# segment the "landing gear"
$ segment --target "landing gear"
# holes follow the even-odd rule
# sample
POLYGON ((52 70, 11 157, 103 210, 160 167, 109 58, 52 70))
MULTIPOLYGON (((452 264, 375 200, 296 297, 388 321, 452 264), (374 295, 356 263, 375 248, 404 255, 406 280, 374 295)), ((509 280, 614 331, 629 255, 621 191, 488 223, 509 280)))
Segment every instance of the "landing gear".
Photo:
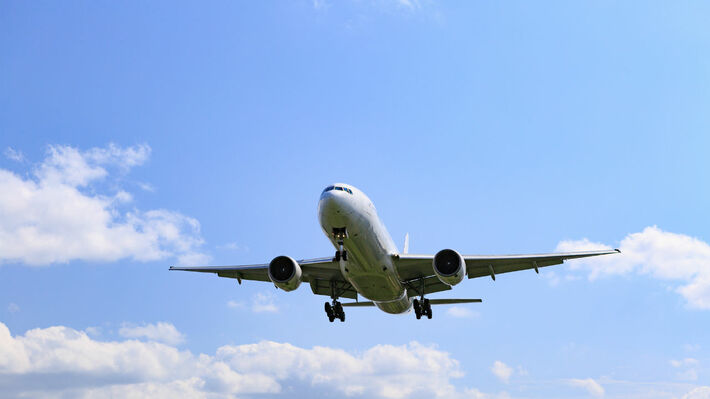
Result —
POLYGON ((326 302, 324 308, 325 306, 325 311, 327 315, 330 322, 333 322, 336 318, 343 322, 345 321, 345 314, 343 310, 342 304, 338 301, 334 299, 333 304, 326 302))
POLYGON ((343 261, 347 261, 347 252, 344 248, 344 240, 347 236, 347 232, 345 227, 340 228, 334 228, 332 233, 334 238, 337 242, 338 246, 338 249, 335 254, 334 261, 338 262, 342 259, 343 261))
MULTIPOLYGON (((341 250, 335 252, 334 262, 338 262, 342 259, 343 261, 347 261, 347 251, 341 249, 341 250)), ((342 248, 342 244, 341 247, 342 248)))
POLYGON ((415 298, 413 301, 413 306, 416 318, 419 319, 424 315, 429 319, 433 318, 432 317, 432 312, 430 303, 428 299, 422 298, 421 302, 415 298))

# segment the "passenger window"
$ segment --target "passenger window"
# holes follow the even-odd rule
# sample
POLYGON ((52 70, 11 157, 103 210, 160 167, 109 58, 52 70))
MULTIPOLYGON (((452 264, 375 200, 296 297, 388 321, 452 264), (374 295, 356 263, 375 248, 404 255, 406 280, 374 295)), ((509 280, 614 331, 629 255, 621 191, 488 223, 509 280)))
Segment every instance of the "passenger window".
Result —
POLYGON ((335 189, 339 191, 343 191, 343 188, 341 187, 335 187, 335 189))
POLYGON ((334 189, 334 186, 329 186, 325 188, 323 192, 325 192, 330 191, 334 189))

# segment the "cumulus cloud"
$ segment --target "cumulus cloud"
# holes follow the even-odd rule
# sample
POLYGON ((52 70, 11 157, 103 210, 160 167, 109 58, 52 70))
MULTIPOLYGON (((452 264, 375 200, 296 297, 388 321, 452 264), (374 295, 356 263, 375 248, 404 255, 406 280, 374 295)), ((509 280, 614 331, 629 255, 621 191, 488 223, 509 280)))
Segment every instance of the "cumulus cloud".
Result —
POLYGON ((27 178, 0 168, 0 262, 20 262, 30 265, 45 265, 75 260, 98 261, 113 261, 125 258, 141 261, 151 261, 175 257, 179 263, 203 263, 207 257, 198 250, 203 242, 198 221, 174 211, 159 209, 144 211, 136 209, 125 210, 121 207, 133 200, 128 192, 119 189, 109 194, 100 194, 110 176, 109 170, 124 174, 134 167, 143 164, 149 157, 151 150, 147 144, 124 148, 111 144, 104 148, 94 148, 84 151, 68 146, 49 146, 45 160, 35 166, 27 178))
POLYGON ((500 380, 505 383, 509 383, 510 378, 513 374, 513 368, 507 365, 501 361, 495 361, 491 368, 491 372, 500 380))
MULTIPOLYGON (((570 269, 587 270, 591 280, 602 276, 635 273, 651 276, 658 279, 676 283, 675 290, 684 297, 690 307, 701 309, 710 309, 710 245, 700 239, 681 234, 666 232, 655 226, 645 228, 642 232, 630 234, 622 240, 619 247, 622 254, 570 261, 570 269)), ((581 240, 560 242, 557 247, 558 252, 611 248, 607 245, 583 239, 581 240)))
POLYGON ((590 377, 586 379, 571 379, 567 380, 568 384, 572 386, 584 389, 588 391, 590 395, 598 397, 604 396, 605 392, 604 388, 596 381, 590 377))
POLYGON ((6 326, 0 322, 0 389, 5 397, 60 397, 67 398, 112 397, 160 398, 185 397, 203 397, 226 398, 244 394, 302 392, 325 392, 332 396, 371 397, 396 399, 413 397, 436 398, 464 396, 466 392, 456 391, 450 380, 462 377, 459 363, 446 352, 414 342, 403 346, 378 345, 357 354, 326 347, 302 348, 289 344, 266 341, 247 345, 221 346, 214 355, 196 354, 162 343, 133 340, 103 342, 92 339, 86 332, 60 326, 30 330, 23 335, 13 337, 6 326))
POLYGON ((183 334, 178 331, 171 323, 163 322, 159 322, 155 324, 146 324, 138 326, 129 324, 124 324, 119 330, 119 335, 128 338, 143 338, 152 341, 162 342, 171 345, 176 345, 184 342, 185 338, 183 334))

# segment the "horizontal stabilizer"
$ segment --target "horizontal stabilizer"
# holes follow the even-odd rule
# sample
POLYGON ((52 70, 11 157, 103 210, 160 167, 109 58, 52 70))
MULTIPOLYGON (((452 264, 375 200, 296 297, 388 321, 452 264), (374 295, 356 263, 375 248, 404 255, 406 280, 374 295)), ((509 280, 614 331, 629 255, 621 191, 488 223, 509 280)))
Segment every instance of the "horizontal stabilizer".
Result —
MULTIPOLYGON (((478 303, 482 302, 482 299, 430 299, 429 302, 432 305, 457 304, 464 303, 478 303)), ((368 307, 375 306, 374 302, 366 301, 368 302, 358 302, 342 303, 342 307, 368 307)))
POLYGON ((482 302, 482 299, 430 299, 430 304, 433 305, 454 304, 465 303, 478 303, 482 302))

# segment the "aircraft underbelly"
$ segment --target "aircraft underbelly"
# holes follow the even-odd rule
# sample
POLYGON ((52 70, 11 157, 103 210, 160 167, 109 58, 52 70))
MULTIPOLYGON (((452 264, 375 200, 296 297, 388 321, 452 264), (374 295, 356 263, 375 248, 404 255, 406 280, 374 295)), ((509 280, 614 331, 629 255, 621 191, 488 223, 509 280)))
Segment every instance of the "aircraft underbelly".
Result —
POLYGON ((357 291, 363 297, 374 302, 378 308, 388 313, 400 313, 407 312, 411 306, 411 302, 407 296, 405 288, 397 277, 392 258, 393 249, 391 244, 391 240, 374 213, 340 209, 326 209, 321 209, 321 221, 324 232, 328 235, 335 248, 338 248, 338 243, 329 233, 334 228, 346 228, 347 234, 343 241, 344 248, 347 252, 347 261, 341 259, 340 266, 343 275, 357 291))

